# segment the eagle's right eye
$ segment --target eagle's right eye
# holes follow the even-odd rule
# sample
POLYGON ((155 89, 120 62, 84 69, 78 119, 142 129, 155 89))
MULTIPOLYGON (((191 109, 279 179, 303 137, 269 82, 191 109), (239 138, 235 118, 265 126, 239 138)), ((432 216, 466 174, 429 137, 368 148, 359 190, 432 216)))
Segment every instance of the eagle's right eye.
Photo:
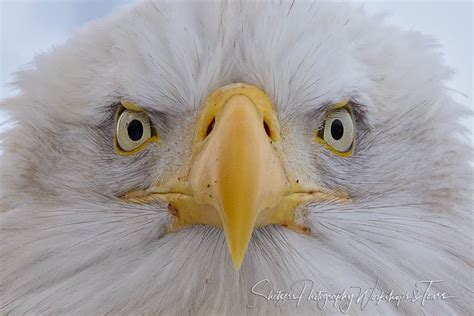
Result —
POLYGON ((117 153, 121 155, 126 155, 135 153, 142 149, 145 145, 151 141, 156 140, 156 136, 152 135, 153 133, 150 120, 147 114, 136 106, 131 109, 125 105, 129 104, 121 102, 124 107, 117 113, 115 136, 115 148, 117 153))
POLYGON ((327 149, 340 156, 350 156, 354 148, 355 138, 354 124, 352 115, 349 109, 345 107, 336 108, 330 111, 326 116, 323 127, 319 132, 316 140, 324 145, 327 149))

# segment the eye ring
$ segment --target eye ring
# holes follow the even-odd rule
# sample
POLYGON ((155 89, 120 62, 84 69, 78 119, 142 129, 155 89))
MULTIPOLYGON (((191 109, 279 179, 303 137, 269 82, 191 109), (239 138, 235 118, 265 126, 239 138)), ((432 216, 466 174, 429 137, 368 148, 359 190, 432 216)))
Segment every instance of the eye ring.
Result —
POLYGON ((149 143, 158 139, 158 135, 153 135, 154 133, 150 120, 147 114, 137 106, 127 101, 121 101, 122 105, 116 114, 114 140, 115 150, 118 155, 131 155, 141 150, 149 143))
POLYGON ((340 156, 347 157, 352 155, 354 149, 355 139, 355 128, 352 113, 349 108, 344 107, 336 108, 328 112, 322 128, 315 139, 335 154, 340 156))

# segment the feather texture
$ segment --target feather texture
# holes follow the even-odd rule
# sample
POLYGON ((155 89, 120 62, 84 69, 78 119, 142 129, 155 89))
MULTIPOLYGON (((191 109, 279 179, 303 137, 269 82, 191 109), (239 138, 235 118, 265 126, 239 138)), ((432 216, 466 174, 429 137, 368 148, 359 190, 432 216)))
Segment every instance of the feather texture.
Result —
POLYGON ((181 1, 148 1, 123 10, 103 20, 89 24, 65 44, 36 57, 32 67, 16 74, 20 95, 1 103, 10 113, 16 126, 1 134, 3 152, 0 169, 0 313, 55 313, 96 314, 109 313, 188 314, 341 313, 348 307, 349 314, 472 314, 472 188, 471 149, 465 132, 456 121, 468 112, 449 97, 444 84, 451 72, 443 63, 435 41, 427 36, 386 26, 381 18, 367 16, 363 10, 345 3, 225 1, 221 2, 181 1), (266 91, 276 106, 282 128, 282 145, 285 164, 305 180, 348 191, 354 202, 348 206, 331 203, 306 205, 313 236, 300 235, 281 227, 267 227, 255 230, 241 271, 233 271, 222 230, 198 225, 166 236, 162 234, 169 215, 165 204, 135 205, 124 204, 116 197, 133 188, 145 188, 186 164, 192 149, 193 123, 206 96, 216 88, 235 82, 254 84, 266 91), (399 292, 411 292, 418 280, 444 280, 432 287, 453 295, 456 299, 408 302, 354 303, 350 306, 328 303, 324 308, 307 300, 296 306, 295 301, 274 303, 253 292, 268 294, 269 284, 253 287, 258 281, 269 279, 274 290, 291 290, 302 286, 301 280, 312 280, 315 289, 334 293, 369 288, 379 280, 378 287, 399 292), (113 150, 113 115, 116 103, 123 97, 145 107, 160 133, 161 142, 131 157, 118 157, 113 150), (327 105, 344 98, 353 100, 357 117, 357 148, 352 158, 337 157, 314 141, 314 133, 321 125, 327 105))

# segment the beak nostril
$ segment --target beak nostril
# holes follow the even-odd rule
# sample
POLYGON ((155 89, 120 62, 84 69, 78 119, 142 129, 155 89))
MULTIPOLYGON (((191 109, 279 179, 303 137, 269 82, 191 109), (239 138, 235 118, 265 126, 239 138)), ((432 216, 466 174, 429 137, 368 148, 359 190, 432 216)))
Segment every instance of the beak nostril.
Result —
POLYGON ((267 122, 264 120, 263 122, 265 131, 267 135, 270 139, 273 139, 272 136, 271 130, 267 122))
POLYGON ((206 137, 209 136, 209 135, 212 131, 214 127, 215 123, 215 119, 214 117, 208 126, 206 131, 206 135, 205 135, 206 137))

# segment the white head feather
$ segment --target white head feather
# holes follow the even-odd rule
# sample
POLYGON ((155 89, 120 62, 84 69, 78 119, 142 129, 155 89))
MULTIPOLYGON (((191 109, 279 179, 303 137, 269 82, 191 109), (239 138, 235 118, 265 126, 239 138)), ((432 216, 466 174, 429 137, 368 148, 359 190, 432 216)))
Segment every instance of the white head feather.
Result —
MULTIPOLYGON (((472 270, 469 149, 457 120, 466 111, 448 97, 444 84, 450 73, 435 50, 435 41, 416 32, 403 31, 385 25, 379 17, 368 17, 363 11, 346 4, 312 2, 230 2, 153 1, 117 13, 102 21, 91 23, 67 43, 35 59, 34 68, 17 73, 21 94, 1 104, 11 113, 16 127, 4 133, 0 185, 0 312, 96 313, 247 313, 319 311, 314 303, 274 305, 251 293, 252 285, 263 279, 271 280, 275 289, 289 290, 293 282, 305 279, 314 280, 314 288, 334 293, 353 286, 370 287, 379 277, 379 286, 397 293, 410 291, 419 280, 445 280, 437 287, 459 299, 433 301, 422 308, 418 302, 368 304, 364 311, 354 303, 349 313, 391 313, 464 314, 472 312, 472 270), (285 163, 301 176, 333 188, 342 188, 354 198, 351 205, 318 204, 310 207, 310 223, 314 236, 300 235, 281 227, 269 226, 255 231, 240 272, 233 271, 221 229, 197 226, 162 236, 163 224, 169 216, 165 205, 132 205, 122 203, 116 196, 132 188, 145 187, 186 163, 191 149, 193 125, 200 107, 210 91, 236 81, 260 86, 273 100, 280 118, 285 163), (122 97, 154 110, 153 119, 161 128, 163 141, 137 157, 119 158, 113 150, 113 106, 122 97), (314 141, 314 131, 323 122, 323 106, 346 97, 361 104, 356 153, 350 158, 336 157, 314 141)), ((329 306, 321 313, 340 313, 337 307, 329 306)))

